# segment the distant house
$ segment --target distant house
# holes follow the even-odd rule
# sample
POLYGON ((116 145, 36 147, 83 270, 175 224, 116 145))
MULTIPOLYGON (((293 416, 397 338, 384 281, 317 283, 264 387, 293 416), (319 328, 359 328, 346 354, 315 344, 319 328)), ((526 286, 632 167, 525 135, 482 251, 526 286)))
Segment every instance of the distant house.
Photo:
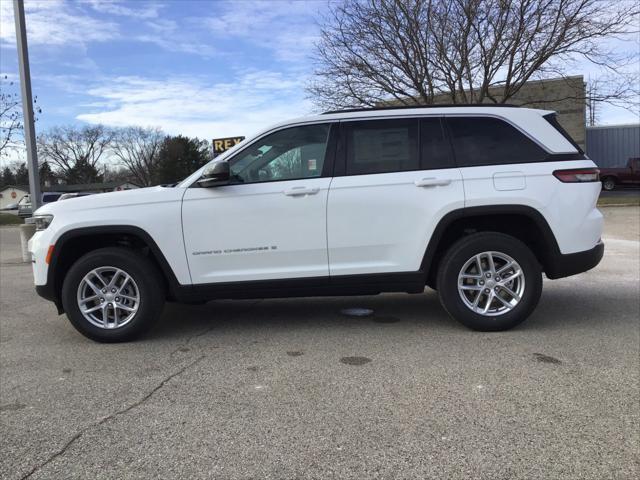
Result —
POLYGON ((29 187, 24 185, 8 185, 4 186, 0 186, 0 209, 4 208, 11 204, 18 203, 20 199, 29 193, 29 187))
POLYGON ((55 184, 47 186, 42 190, 46 191, 52 191, 64 193, 89 192, 100 193, 135 189, 139 188, 138 186, 129 182, 119 181, 121 182, 105 182, 99 183, 77 184, 70 185, 60 184, 55 184))

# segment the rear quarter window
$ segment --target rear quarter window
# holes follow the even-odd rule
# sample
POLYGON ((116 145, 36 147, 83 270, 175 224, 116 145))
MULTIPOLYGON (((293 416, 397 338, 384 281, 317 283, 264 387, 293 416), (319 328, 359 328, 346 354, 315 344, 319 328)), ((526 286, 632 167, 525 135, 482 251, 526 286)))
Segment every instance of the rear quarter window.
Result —
POLYGON ((548 155, 542 148, 514 127, 501 119, 486 117, 448 117, 446 121, 450 130, 457 166, 462 167, 524 163, 528 163, 544 161, 548 155))

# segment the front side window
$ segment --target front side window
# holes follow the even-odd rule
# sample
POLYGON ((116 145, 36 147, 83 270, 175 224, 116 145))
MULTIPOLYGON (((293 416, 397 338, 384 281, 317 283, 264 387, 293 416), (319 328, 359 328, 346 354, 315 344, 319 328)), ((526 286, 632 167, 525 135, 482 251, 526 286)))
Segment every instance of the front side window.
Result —
POLYGON ((447 122, 451 132, 457 165, 461 167, 536 162, 542 161, 548 156, 545 151, 513 126, 500 119, 488 117, 448 117, 447 122))
POLYGON ((280 130, 259 140, 229 161, 232 180, 238 183, 248 183, 289 180, 318 177, 322 175, 330 127, 330 123, 295 127, 280 130))
POLYGON ((347 175, 360 175, 380 173, 419 170, 418 141, 418 134, 419 126, 417 120, 394 119, 392 120, 374 120, 348 123, 346 128, 347 148, 347 156, 346 171, 347 175))

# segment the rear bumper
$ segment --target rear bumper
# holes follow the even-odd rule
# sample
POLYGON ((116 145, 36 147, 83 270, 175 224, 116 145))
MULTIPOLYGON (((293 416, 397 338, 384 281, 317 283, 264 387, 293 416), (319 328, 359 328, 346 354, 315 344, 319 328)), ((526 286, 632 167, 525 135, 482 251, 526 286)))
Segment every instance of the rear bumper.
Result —
POLYGON ((604 244, 600 241, 596 246, 589 250, 570 254, 555 254, 547 263, 545 270, 546 276, 551 279, 556 279, 566 277, 584 272, 593 268, 599 264, 604 254, 604 244))

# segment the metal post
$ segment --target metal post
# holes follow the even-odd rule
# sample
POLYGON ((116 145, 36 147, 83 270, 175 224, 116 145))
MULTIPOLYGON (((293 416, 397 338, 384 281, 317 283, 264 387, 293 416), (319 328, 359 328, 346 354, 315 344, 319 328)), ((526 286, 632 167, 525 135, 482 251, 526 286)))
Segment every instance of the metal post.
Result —
POLYGON ((24 0, 13 0, 19 68, 21 81, 21 91, 23 108, 24 124, 24 133, 27 155, 27 165, 28 169, 32 212, 35 212, 37 208, 41 206, 42 202, 36 144, 33 103, 32 98, 30 73, 28 53, 27 36, 25 21, 24 0))

